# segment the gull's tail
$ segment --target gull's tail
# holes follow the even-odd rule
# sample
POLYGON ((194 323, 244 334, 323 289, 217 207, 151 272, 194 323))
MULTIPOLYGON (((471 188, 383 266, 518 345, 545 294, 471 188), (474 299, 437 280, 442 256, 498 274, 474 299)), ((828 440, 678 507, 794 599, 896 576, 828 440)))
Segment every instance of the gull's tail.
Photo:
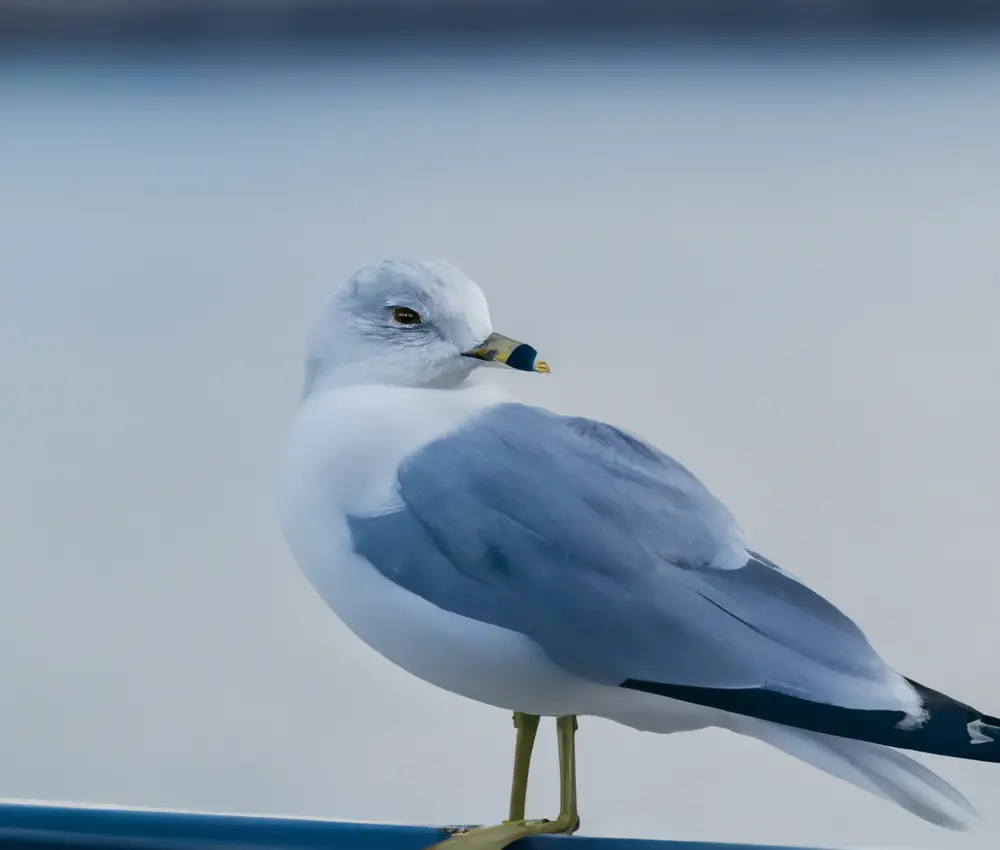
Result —
POLYGON ((753 718, 733 716, 730 727, 733 731, 759 739, 811 765, 872 793, 894 802, 919 817, 936 825, 956 830, 965 830, 977 815, 976 811, 961 793, 940 777, 913 759, 886 746, 793 728, 753 718))

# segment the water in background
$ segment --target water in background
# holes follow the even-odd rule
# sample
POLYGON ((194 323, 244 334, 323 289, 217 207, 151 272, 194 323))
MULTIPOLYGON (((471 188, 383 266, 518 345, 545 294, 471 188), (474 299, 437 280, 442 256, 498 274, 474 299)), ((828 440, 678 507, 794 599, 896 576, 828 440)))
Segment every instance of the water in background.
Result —
MULTIPOLYGON (((607 419, 648 437, 691 467, 733 508, 758 548, 807 579, 857 618, 886 656, 908 674, 989 710, 1000 707, 995 516, 1000 493, 997 314, 1000 307, 1000 56, 992 46, 919 44, 745 48, 627 46, 484 52, 361 46, 332 58, 7 60, 0 67, 0 517, 0 727, 0 795, 415 822, 489 822, 504 815, 512 731, 504 714, 437 692, 399 672, 351 639, 297 574, 277 533, 271 490, 283 433, 297 397, 304 332, 329 288, 362 262, 388 255, 447 256, 487 290, 497 329, 534 343, 554 368, 549 378, 502 375, 511 390, 532 401, 607 419)), ((712 732, 658 740, 584 718, 579 746, 585 832, 774 842, 988 848, 1000 840, 1000 772, 989 766, 933 761, 985 814, 980 830, 957 838, 752 742, 712 732)), ((533 809, 547 814, 555 804, 555 751, 548 731, 539 752, 533 809)))

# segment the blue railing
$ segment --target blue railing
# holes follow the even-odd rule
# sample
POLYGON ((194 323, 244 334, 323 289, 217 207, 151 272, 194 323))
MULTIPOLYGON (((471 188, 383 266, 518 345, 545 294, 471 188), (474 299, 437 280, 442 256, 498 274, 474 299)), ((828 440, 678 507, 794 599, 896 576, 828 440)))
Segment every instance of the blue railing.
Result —
MULTIPOLYGON (((18 802, 0 802, 0 848, 134 848, 138 850, 233 850, 250 847, 254 850, 316 848, 327 850, 422 850, 447 837, 445 829, 435 827, 367 824, 304 818, 249 816, 18 802)), ((553 849, 555 842, 572 842, 573 850, 760 850, 780 850, 763 846, 590 837, 539 836, 523 840, 515 846, 521 850, 553 849)))

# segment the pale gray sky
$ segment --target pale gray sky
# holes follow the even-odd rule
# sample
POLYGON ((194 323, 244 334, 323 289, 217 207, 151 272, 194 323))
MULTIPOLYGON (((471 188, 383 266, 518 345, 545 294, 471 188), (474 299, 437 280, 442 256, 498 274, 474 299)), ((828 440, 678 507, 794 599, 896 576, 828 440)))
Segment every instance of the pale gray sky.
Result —
MULTIPOLYGON (((178 68, 7 61, 0 98, 0 387, 4 400, 0 429, 0 726, 0 795, 411 822, 489 822, 504 816, 513 732, 506 714, 432 689, 372 654, 345 631, 297 572, 278 534, 271 483, 298 389, 305 332, 329 288, 362 262, 386 255, 445 256, 480 282, 492 303, 496 328, 534 344, 553 367, 552 376, 498 375, 525 399, 615 422, 652 440, 693 469, 736 513, 757 547, 842 605, 901 671, 989 711, 1000 709, 995 528, 1000 489, 997 313, 1000 309, 1000 61, 985 49, 758 54, 613 52, 462 59, 354 59, 178 68)), ((956 837, 752 741, 717 732, 657 738, 584 718, 579 741, 584 831, 602 835, 980 849, 1000 842, 1000 767, 926 758, 983 811, 978 831, 956 837)), ((546 729, 537 762, 533 812, 549 815, 555 803, 555 741, 546 729)))

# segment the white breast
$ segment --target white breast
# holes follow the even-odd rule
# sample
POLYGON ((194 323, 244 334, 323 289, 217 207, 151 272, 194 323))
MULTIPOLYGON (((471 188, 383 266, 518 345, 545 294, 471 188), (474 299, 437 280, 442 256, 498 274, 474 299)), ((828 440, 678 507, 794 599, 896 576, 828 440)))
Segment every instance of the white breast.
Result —
POLYGON ((532 641, 519 634, 447 612, 391 582, 352 549, 344 514, 373 514, 393 510, 398 504, 395 483, 399 461, 431 440, 441 436, 500 399, 495 392, 482 387, 451 391, 366 386, 332 390, 306 402, 293 425, 282 482, 281 525, 296 560, 320 595, 349 628, 368 645, 413 674, 447 690, 500 707, 543 714, 569 713, 579 702, 578 689, 591 687, 562 671, 549 661, 532 641))
POLYGON ((434 390, 378 385, 356 385, 324 391, 305 400, 294 422, 287 452, 283 485, 286 497, 314 500, 321 497, 326 508, 335 507, 342 513, 367 514, 391 510, 396 501, 394 492, 396 471, 402 459, 433 440, 459 427, 476 413, 502 400, 495 389, 487 385, 477 385, 461 390, 434 390))
POLYGON ((607 717, 637 728, 665 732, 700 728, 711 723, 716 712, 637 692, 586 682, 555 666, 533 641, 520 634, 448 612, 395 584, 353 551, 344 514, 389 512, 398 504, 395 483, 399 460, 501 399, 485 388, 446 392, 385 387, 355 387, 330 391, 304 404, 292 429, 282 483, 281 523, 294 557, 320 595, 347 626, 370 647, 410 673, 448 691, 501 708, 548 716, 589 714, 607 717))

